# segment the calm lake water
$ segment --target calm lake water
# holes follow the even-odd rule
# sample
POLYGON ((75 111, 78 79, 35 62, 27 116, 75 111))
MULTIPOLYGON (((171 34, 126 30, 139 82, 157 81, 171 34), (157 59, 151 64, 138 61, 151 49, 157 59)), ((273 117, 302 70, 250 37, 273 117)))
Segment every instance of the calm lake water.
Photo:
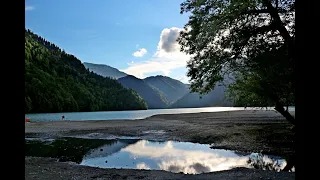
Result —
MULTIPOLYGON (((123 111, 107 111, 85 112, 75 112, 53 113, 46 113, 26 114, 24 118, 30 118, 30 120, 34 122, 37 121, 52 121, 61 120, 63 114, 65 116, 65 120, 124 120, 122 119, 128 120, 143 119, 154 115, 161 114, 173 114, 188 113, 211 112, 231 111, 240 110, 244 110, 244 107, 205 107, 203 108, 188 108, 166 109, 153 109, 145 110, 123 111)), ((288 109, 294 110, 294 106, 288 109)), ((250 110, 253 108, 248 108, 245 110, 250 110)))

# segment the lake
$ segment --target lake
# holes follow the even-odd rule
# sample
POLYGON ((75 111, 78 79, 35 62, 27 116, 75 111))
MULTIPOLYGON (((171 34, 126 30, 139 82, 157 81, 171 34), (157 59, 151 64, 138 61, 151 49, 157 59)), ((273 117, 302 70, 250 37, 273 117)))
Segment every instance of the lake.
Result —
MULTIPOLYGON (((85 112, 73 112, 51 113, 44 113, 26 114, 24 118, 30 118, 30 121, 36 122, 39 121, 52 121, 61 120, 63 114, 65 116, 65 120, 124 120, 122 119, 128 120, 143 119, 154 115, 163 114, 172 114, 189 113, 212 112, 232 111, 241 110, 245 109, 242 107, 204 107, 202 108, 188 108, 166 109, 154 109, 144 110, 122 111, 107 111, 85 112)), ((248 108, 245 110, 251 110, 257 108, 248 108)), ((294 110, 294 107, 290 107, 289 109, 294 110)))

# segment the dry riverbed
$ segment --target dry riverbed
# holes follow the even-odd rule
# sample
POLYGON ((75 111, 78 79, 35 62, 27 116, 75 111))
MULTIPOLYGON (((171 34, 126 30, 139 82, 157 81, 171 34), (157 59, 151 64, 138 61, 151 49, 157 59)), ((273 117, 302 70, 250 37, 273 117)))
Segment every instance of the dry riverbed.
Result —
MULTIPOLYGON (((253 111, 248 110, 242 111, 203 113, 161 115, 157 115, 141 120, 124 120, 102 121, 66 121, 44 122, 36 122, 26 123, 25 132, 27 137, 37 137, 41 136, 52 137, 74 136, 79 137, 85 136, 95 138, 128 136, 151 140, 165 140, 186 141, 198 143, 211 144, 215 148, 220 148, 246 152, 259 152, 286 157, 294 153, 293 144, 294 135, 292 129, 292 125, 287 122, 280 114, 273 111, 253 111)), ((262 179, 295 179, 295 173, 278 172, 239 168, 232 170, 194 175, 188 175, 172 173, 163 171, 145 170, 105 169, 94 168, 59 162, 49 158, 26 157, 26 179, 262 179)))

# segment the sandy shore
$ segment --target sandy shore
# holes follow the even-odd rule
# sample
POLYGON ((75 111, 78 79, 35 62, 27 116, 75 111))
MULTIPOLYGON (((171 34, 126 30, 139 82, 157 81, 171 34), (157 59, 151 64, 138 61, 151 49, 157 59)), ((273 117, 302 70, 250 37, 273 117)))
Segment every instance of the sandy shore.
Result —
MULTIPOLYGON (((168 140, 187 141, 212 144, 216 148, 222 148, 248 152, 262 152, 266 154, 280 155, 285 157, 294 153, 292 126, 278 113, 274 111, 232 111, 230 112, 198 113, 186 114, 162 115, 157 115, 141 120, 87 121, 66 121, 44 122, 36 122, 26 123, 25 130, 26 136, 32 137, 45 136, 55 137, 56 136, 89 136, 95 133, 95 138, 115 136, 132 136, 150 140, 168 140)), ((118 170, 112 169, 104 170, 97 168, 93 168, 56 162, 47 158, 36 158, 26 157, 26 179, 49 179, 54 178, 59 175, 75 179, 81 179, 76 177, 76 172, 72 176, 72 172, 81 169, 89 175, 102 173, 102 175, 92 179, 134 179, 136 175, 141 174, 140 179, 153 179, 159 175, 159 179, 204 179, 208 178, 213 179, 256 179, 261 177, 264 179, 294 179, 294 173, 278 173, 269 171, 241 169, 200 175, 189 175, 177 174, 161 171, 125 170, 118 170), (31 166, 36 166, 37 163, 42 171, 34 169, 31 166), (48 163, 53 165, 45 165, 48 163), (126 178, 122 177, 123 174, 126 178)))

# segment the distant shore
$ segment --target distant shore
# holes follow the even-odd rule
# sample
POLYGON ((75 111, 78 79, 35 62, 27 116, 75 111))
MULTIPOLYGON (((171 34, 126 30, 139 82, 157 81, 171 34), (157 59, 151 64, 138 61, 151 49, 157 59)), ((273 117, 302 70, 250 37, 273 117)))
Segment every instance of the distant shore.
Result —
MULTIPOLYGON (((122 119, 130 120, 134 120, 147 118, 151 116, 165 114, 176 114, 193 113, 213 112, 236 111, 249 110, 247 111, 254 110, 266 110, 266 108, 256 107, 203 107, 199 108, 183 108, 161 109, 135 110, 115 111, 104 111, 82 112, 70 112, 48 113, 37 113, 25 114, 25 118, 29 118, 31 121, 36 122, 53 121, 62 120, 62 116, 64 115, 66 120, 107 120, 124 120, 122 119)), ((267 107, 269 111, 273 111, 275 107, 267 107)), ((296 107, 289 107, 289 111, 294 111, 296 107)))
MULTIPOLYGON (((124 120, 118 120, 98 121, 94 120, 84 121, 65 121, 43 122, 33 122, 25 124, 25 133, 27 137, 57 137, 65 136, 102 138, 128 136, 151 140, 165 140, 186 141, 198 143, 211 144, 215 148, 229 149, 244 152, 262 152, 266 154, 276 155, 284 157, 294 154, 293 141, 292 125, 287 122, 278 112, 271 111, 247 110, 245 111, 215 112, 203 113, 173 114, 156 115, 140 120, 134 120, 130 121, 124 120)), ((294 179, 294 173, 278 173, 270 171, 266 172, 258 172, 263 178, 280 179, 294 179)), ((148 177, 154 177, 151 172, 162 174, 167 174, 167 172, 158 171, 149 171, 147 172, 139 170, 116 170, 108 169, 105 174, 117 172, 140 172, 148 177)), ((33 166, 32 157, 26 157, 26 178, 32 179, 33 176, 27 174, 37 170, 33 170, 28 166, 33 166)), ((249 170, 231 171, 229 175, 237 172, 240 179, 250 179, 258 177, 246 177, 249 170)), ((92 171, 96 173, 100 172, 99 168, 79 167, 71 167, 67 169, 85 168, 87 173, 92 171)), ((221 173, 211 173, 213 178, 223 174, 222 179, 226 179, 228 172, 221 173)), ((40 164, 50 160, 43 158, 35 158, 40 164)), ((180 175, 168 172, 171 176, 168 177, 179 179, 180 175)), ((46 176, 39 175, 39 177, 46 178, 53 178, 49 174, 46 176)), ((203 177, 208 175, 195 175, 190 177, 203 177)), ((58 169, 59 163, 56 161, 54 167, 58 169)), ((61 168, 67 166, 61 162, 61 168)), ((69 173, 69 170, 60 170, 69 173)), ((164 179, 170 179, 165 175, 164 179)), ((159 179, 163 179, 160 175, 159 179)))

